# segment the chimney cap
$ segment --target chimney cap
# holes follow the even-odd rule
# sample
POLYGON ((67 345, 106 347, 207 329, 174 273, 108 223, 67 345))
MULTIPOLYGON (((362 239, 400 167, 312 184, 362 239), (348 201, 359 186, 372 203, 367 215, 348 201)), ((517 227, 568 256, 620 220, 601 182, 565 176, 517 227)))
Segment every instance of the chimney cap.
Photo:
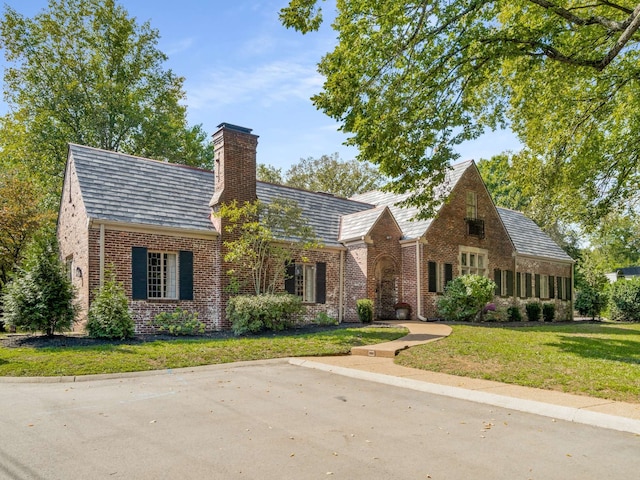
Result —
POLYGON ((253 129, 248 128, 240 126, 225 122, 218 124, 217 128, 222 129, 226 129, 238 131, 238 132, 250 134, 251 133, 253 129))

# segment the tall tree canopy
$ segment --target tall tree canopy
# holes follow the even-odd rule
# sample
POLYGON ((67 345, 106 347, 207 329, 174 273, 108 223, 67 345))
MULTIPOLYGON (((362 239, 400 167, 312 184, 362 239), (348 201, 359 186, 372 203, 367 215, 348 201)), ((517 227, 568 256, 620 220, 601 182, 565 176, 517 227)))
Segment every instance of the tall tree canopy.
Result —
POLYGON ((21 165, 31 169, 31 174, 44 173, 56 177, 49 184, 58 188, 66 159, 68 141, 75 143, 180 163, 195 165, 207 165, 211 155, 205 144, 206 136, 200 126, 189 127, 186 120, 186 106, 179 104, 185 97, 182 78, 162 66, 167 57, 157 47, 159 33, 147 23, 139 24, 115 0, 50 0, 47 9, 31 18, 25 17, 7 5, 0 22, 0 46, 9 65, 4 74, 4 96, 11 110, 0 125, 4 139, 0 145, 3 164, 21 165))
POLYGON ((262 164, 258 165, 258 179, 264 181, 283 184, 289 186, 314 191, 324 192, 347 198, 357 194, 381 188, 384 178, 371 163, 355 160, 343 161, 337 152, 331 155, 323 155, 319 158, 308 157, 291 166, 285 173, 283 178, 281 170, 262 164))
MULTIPOLYGON (((527 148, 515 168, 528 175, 529 183, 536 182, 534 193, 545 193, 545 205, 561 204, 565 207, 549 212, 554 215, 595 220, 618 201, 637 193, 640 132, 640 57, 639 42, 640 4, 627 0, 445 0, 423 1, 393 0, 375 3, 368 0, 337 0, 338 13, 332 27, 338 32, 338 45, 320 61, 319 70, 326 77, 322 92, 313 97, 314 103, 328 115, 342 122, 343 131, 351 134, 350 143, 360 147, 360 157, 378 164, 382 172, 391 177, 390 190, 415 192, 406 203, 420 205, 424 216, 432 214, 434 186, 442 181, 450 161, 456 158, 455 145, 475 138, 488 129, 510 126, 527 148)), ((322 20, 320 0, 292 0, 280 13, 283 24, 305 33, 319 28, 322 20)))

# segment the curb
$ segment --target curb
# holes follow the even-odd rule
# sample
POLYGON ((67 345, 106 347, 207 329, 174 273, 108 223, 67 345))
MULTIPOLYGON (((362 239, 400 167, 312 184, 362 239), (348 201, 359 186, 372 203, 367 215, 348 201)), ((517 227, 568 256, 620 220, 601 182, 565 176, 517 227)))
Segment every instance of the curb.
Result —
POLYGON ((365 380, 408 389, 505 408, 517 411, 539 415, 556 419, 640 435, 640 420, 633 419, 572 407, 560 406, 532 400, 527 400, 457 387, 442 385, 416 380, 330 365, 299 358, 290 358, 288 362, 292 365, 315 369, 357 379, 365 380))

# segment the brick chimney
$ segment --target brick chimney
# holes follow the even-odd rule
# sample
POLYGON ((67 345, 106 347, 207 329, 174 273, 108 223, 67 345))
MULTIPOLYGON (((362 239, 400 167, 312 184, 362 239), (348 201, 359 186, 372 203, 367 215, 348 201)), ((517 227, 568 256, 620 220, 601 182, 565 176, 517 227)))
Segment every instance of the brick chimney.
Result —
POLYGON ((251 133, 252 129, 226 123, 221 123, 213 135, 214 153, 214 193, 209 205, 214 208, 218 205, 236 200, 240 203, 256 201, 256 149, 258 141, 258 136, 251 133))

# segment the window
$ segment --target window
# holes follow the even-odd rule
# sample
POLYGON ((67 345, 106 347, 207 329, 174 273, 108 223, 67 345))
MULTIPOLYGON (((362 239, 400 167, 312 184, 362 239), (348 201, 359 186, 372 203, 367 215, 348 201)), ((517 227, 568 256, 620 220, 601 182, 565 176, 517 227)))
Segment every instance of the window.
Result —
POLYGON ((132 247, 132 300, 161 300, 165 299, 172 300, 193 300, 193 252, 189 251, 171 252, 149 251, 146 247, 132 247))
POLYGON ((477 219, 477 196, 475 192, 469 191, 466 194, 466 219, 477 219))
POLYGON ((513 271, 496 269, 494 271, 494 281, 496 284, 495 295, 505 297, 509 296, 513 296, 513 271))
POLYGON ((531 287, 531 274, 527 273, 519 272, 517 275, 517 293, 520 298, 528 298, 531 294, 530 295, 531 287))
POLYGON ((485 276, 487 267, 487 256, 485 251, 463 251, 460 252, 460 269, 462 275, 471 274, 475 274, 485 276))
POLYGON ((538 297, 544 299, 550 298, 549 293, 549 275, 536 275, 536 281, 538 286, 536 286, 536 292, 538 293, 538 297))
POLYGON ((302 301, 306 303, 320 303, 324 304, 326 300, 326 263, 319 262, 315 264, 301 263, 297 264, 291 263, 286 266, 285 290, 289 293, 301 297, 302 301))
POLYGON ((148 292, 147 294, 148 298, 167 299, 177 299, 177 287, 178 281, 177 272, 178 270, 177 253, 152 252, 148 252, 148 258, 147 265, 148 271, 147 278, 148 292))
POLYGON ((67 277, 68 280, 71 281, 73 280, 73 255, 69 255, 65 260, 65 270, 67 277))
POLYGON ((295 265, 295 295, 302 297, 303 302, 315 302, 315 290, 316 270, 314 265, 303 264, 303 265, 295 265))

